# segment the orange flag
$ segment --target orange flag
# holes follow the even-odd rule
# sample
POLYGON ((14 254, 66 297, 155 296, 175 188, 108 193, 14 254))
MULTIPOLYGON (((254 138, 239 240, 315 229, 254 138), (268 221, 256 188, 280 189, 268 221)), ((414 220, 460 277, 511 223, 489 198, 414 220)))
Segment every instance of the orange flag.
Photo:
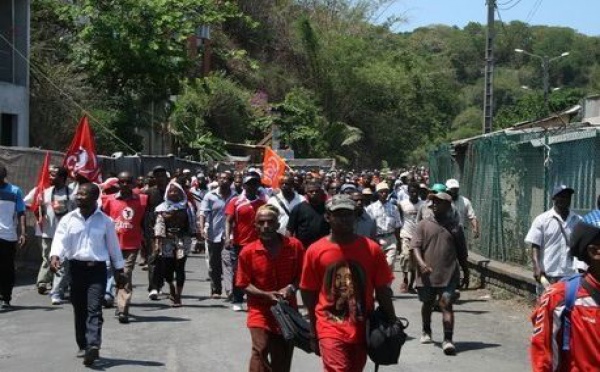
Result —
POLYGON ((262 183, 267 186, 274 188, 279 188, 281 177, 285 174, 286 165, 285 161, 274 152, 270 147, 265 147, 264 159, 263 164, 263 172, 262 183))
POLYGON ((90 181, 98 183, 102 182, 101 171, 100 165, 96 154, 95 143, 92 131, 89 124, 87 116, 83 116, 80 121, 73 139, 64 159, 63 164, 69 171, 70 176, 74 178, 77 175, 83 176, 90 181))
POLYGON ((41 230, 42 228, 43 215, 42 212, 44 190, 48 188, 51 184, 49 166, 50 168, 50 154, 51 153, 47 152, 42 166, 38 173, 38 177, 36 185, 36 190, 34 196, 33 201, 30 207, 34 214, 37 222, 41 230))

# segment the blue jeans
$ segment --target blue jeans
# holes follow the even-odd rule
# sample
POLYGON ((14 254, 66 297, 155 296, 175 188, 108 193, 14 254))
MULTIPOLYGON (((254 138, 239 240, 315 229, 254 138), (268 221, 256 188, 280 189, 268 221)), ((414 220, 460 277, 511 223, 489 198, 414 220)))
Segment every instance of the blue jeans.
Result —
POLYGON ((102 301, 104 296, 107 279, 107 270, 105 262, 97 262, 91 263, 73 260, 70 263, 70 269, 72 281, 71 288, 71 300, 74 311, 76 341, 79 349, 86 349, 93 346, 100 347, 103 321, 102 310, 102 301))

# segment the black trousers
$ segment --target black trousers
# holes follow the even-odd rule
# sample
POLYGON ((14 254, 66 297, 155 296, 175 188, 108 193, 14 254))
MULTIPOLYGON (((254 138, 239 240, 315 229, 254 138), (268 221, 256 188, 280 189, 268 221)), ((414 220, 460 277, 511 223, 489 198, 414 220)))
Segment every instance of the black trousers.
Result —
POLYGON ((91 265, 89 263, 75 260, 70 260, 71 287, 71 301, 73 306, 75 322, 75 331, 76 341, 79 349, 86 349, 93 346, 97 347, 101 347, 102 326, 103 322, 102 309, 102 301, 104 296, 107 279, 107 268, 105 262, 96 262, 91 265))
POLYGON ((209 275, 211 282, 211 294, 222 294, 222 277, 223 273, 222 262, 222 255, 223 243, 221 242, 216 243, 212 242, 207 242, 208 246, 209 266, 209 275))
POLYGON ((164 263, 164 280, 168 283, 172 285, 175 280, 177 287, 183 287, 186 278, 185 267, 187 257, 183 257, 177 260, 175 257, 163 257, 162 259, 164 263))
POLYGON ((231 262, 233 266, 233 287, 232 292, 233 298, 232 303, 239 304, 243 303, 244 297, 244 291, 240 288, 235 285, 237 275, 238 261, 239 255, 243 247, 238 245, 234 245, 231 249, 232 253, 231 254, 231 262))
POLYGON ((164 261, 162 256, 157 253, 152 253, 147 257, 148 271, 148 291, 156 290, 160 291, 164 284, 164 261))
POLYGON ((16 246, 17 242, 0 239, 0 294, 1 300, 10 302, 12 298, 12 293, 15 282, 15 262, 16 246))

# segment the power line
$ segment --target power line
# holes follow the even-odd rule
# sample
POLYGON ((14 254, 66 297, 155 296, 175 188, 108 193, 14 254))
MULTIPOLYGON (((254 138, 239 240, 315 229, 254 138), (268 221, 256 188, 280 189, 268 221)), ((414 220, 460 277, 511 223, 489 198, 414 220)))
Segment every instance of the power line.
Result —
POLYGON ((138 151, 125 142, 105 125, 96 118, 73 98, 58 86, 39 68, 33 64, 29 58, 23 54, 5 37, 0 32, 0 38, 10 46, 12 50, 18 54, 22 59, 26 61, 28 67, 38 76, 43 78, 48 81, 53 88, 57 90, 60 94, 68 99, 71 103, 85 114, 102 129, 135 154, 138 151))
POLYGON ((515 4, 510 5, 509 6, 510 2, 503 4, 501 4, 499 5, 504 7, 500 8, 502 10, 510 10, 512 9, 521 3, 522 0, 515 0, 517 1, 513 3, 515 4))
POLYGON ((525 23, 529 23, 535 15, 539 9, 543 1, 544 0, 536 0, 532 8, 527 15, 525 23))

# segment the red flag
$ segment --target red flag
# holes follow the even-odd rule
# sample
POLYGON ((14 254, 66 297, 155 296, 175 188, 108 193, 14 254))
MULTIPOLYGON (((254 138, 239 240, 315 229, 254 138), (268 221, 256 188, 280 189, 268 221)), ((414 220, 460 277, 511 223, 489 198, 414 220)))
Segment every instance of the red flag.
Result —
POLYGON ((51 184, 49 166, 50 168, 50 154, 51 153, 47 152, 42 166, 38 173, 38 177, 36 185, 36 189, 30 209, 32 210, 36 218, 38 224, 42 229, 42 224, 43 216, 42 211, 44 190, 48 188, 51 184))
POLYGON ((92 182, 100 183, 102 181, 101 176, 101 171, 96 154, 95 143, 91 129, 89 125, 87 116, 83 116, 79 123, 74 137, 63 161, 63 166, 67 168, 71 177, 78 175, 82 176, 92 182))
POLYGON ((285 174, 286 165, 285 161, 274 152, 270 147, 266 147, 265 149, 263 165, 263 172, 262 183, 273 188, 278 188, 280 184, 281 178, 285 174))

